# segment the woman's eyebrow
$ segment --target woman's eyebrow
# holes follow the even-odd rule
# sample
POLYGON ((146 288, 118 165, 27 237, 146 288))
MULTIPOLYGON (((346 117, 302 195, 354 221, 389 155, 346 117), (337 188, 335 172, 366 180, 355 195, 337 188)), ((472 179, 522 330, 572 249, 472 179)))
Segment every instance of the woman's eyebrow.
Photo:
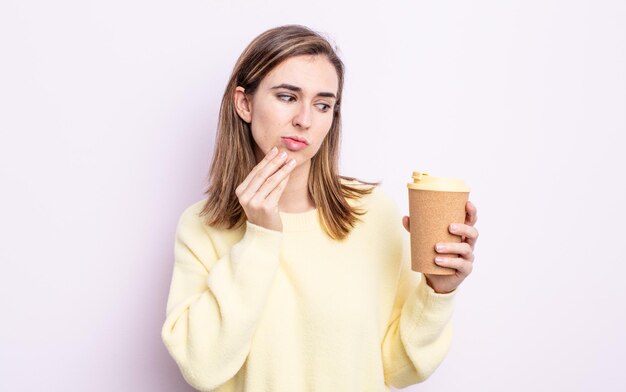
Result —
MULTIPOLYGON (((283 88, 296 92, 302 92, 301 88, 290 84, 282 83, 282 84, 272 87, 271 86, 271 90, 282 88, 283 88)), ((316 96, 328 97, 332 98, 337 99, 335 94, 330 92, 319 92, 316 96)))

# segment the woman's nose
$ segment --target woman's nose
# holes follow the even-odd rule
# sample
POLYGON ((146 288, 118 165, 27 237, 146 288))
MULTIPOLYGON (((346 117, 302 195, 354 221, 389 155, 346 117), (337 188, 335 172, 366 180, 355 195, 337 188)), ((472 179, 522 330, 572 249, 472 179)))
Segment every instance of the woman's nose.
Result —
POLYGON ((309 128, 311 125, 311 109, 309 105, 303 102, 298 108, 298 110, 294 118, 294 126, 299 126, 303 128, 309 128))

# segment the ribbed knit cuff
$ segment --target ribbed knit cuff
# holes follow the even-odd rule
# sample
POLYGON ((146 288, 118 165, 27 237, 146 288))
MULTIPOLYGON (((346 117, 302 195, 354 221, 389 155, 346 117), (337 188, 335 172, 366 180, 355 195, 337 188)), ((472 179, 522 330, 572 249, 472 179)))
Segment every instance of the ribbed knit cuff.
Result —
POLYGON ((453 306, 455 296, 458 291, 458 288, 449 293, 436 293, 433 288, 429 286, 423 273, 417 288, 418 292, 418 297, 424 305, 436 311, 448 309, 453 306))
POLYGON ((447 294, 438 294, 428 285, 423 274, 413 295, 408 298, 404 305, 400 320, 400 325, 401 333, 405 342, 414 342, 416 346, 427 345, 429 341, 439 336, 443 329, 450 320, 452 316, 454 308, 454 298, 457 290, 447 294))

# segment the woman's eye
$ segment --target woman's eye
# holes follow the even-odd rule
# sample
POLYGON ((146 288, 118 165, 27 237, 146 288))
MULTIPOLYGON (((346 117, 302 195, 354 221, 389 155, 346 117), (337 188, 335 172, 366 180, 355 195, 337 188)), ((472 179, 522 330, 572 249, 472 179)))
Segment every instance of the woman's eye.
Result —
POLYGON ((281 99, 283 101, 288 102, 292 102, 289 100, 294 98, 293 97, 288 95, 278 95, 279 99, 281 99), (286 98, 288 99, 283 99, 286 98))
POLYGON ((326 112, 330 107, 330 105, 324 104, 320 104, 320 106, 322 110, 322 111, 326 112))
MULTIPOLYGON (((288 95, 277 95, 277 97, 281 100, 285 102, 293 102, 291 101, 296 99, 292 96, 288 95)), ((323 103, 319 104, 318 104, 320 108, 323 112, 325 112, 329 110, 331 106, 327 104, 323 103)))

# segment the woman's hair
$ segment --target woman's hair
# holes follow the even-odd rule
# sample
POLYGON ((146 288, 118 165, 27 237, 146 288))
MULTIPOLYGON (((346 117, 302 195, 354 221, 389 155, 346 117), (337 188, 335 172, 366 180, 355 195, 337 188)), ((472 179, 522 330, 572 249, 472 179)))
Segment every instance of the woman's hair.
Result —
POLYGON ((367 182, 338 174, 339 153, 341 138, 341 103, 344 80, 344 65, 329 42, 319 33, 300 25, 284 25, 267 30, 254 39, 239 57, 228 82, 220 108, 214 153, 208 175, 209 185, 204 194, 208 196, 200 215, 207 215, 205 222, 210 226, 230 228, 243 226, 247 218, 235 191, 257 164, 254 152, 254 140, 248 123, 241 119, 235 109, 234 93, 237 86, 242 86, 248 94, 253 95, 263 78, 278 65, 291 57, 303 55, 323 55, 335 67, 339 83, 333 121, 330 129, 315 156, 311 158, 311 165, 308 181, 308 190, 317 208, 320 219, 330 237, 340 240, 346 237, 359 219, 356 215, 364 215, 364 211, 349 204, 347 199, 358 199, 371 192, 381 182, 367 182), (352 186, 346 182, 355 180, 352 186), (365 184, 371 187, 359 187, 365 184))

